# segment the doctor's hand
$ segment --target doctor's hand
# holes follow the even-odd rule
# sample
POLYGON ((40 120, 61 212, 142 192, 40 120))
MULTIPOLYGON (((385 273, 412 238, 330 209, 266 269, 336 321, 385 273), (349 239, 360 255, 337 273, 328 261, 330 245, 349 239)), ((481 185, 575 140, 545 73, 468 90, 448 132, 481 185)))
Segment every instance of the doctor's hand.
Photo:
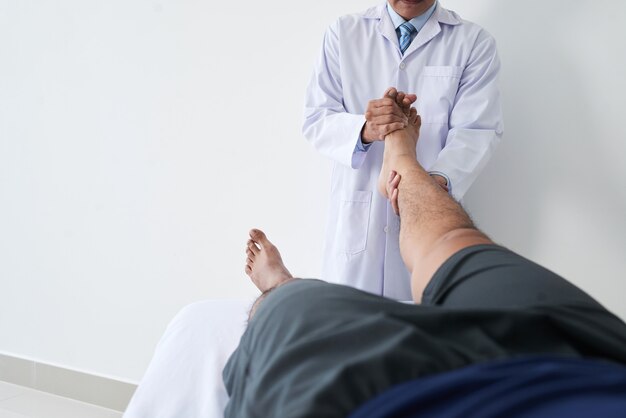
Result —
POLYGON ((419 133, 421 126, 421 118, 418 114, 416 109, 410 105, 415 102, 416 96, 414 95, 409 95, 402 92, 398 92, 395 88, 391 88, 386 91, 386 96, 383 98, 390 98, 395 100, 395 106, 400 108, 407 118, 407 124, 404 128, 406 132, 410 135, 413 140, 417 142, 419 138, 419 133))
POLYGON ((386 135, 394 131, 405 128, 409 124, 410 108, 411 104, 416 101, 416 96, 412 94, 406 94, 402 92, 398 92, 395 88, 388 88, 382 99, 372 100, 369 102, 365 114, 366 122, 363 127, 361 134, 362 141, 365 143, 370 143, 374 141, 382 141, 386 135))
POLYGON ((405 116, 410 117, 411 113, 410 111, 412 104, 416 101, 417 97, 415 94, 410 94, 399 91, 392 87, 387 90, 382 98, 388 97, 395 100, 397 105, 400 106, 405 116))
POLYGON ((401 178, 399 174, 395 171, 391 171, 386 186, 387 195, 390 202, 393 210, 396 215, 400 216, 398 201, 398 186, 400 182, 401 178))
POLYGON ((416 142, 419 138, 419 136, 421 125, 421 119, 420 115, 418 115, 417 111, 414 107, 410 107, 409 112, 408 121, 407 125, 405 129, 411 136, 416 142))

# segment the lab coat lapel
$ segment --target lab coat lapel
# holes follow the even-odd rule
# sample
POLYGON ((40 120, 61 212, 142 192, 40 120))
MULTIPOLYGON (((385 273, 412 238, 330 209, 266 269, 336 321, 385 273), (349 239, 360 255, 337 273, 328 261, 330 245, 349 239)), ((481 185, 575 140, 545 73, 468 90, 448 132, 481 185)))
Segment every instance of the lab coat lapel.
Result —
POLYGON ((434 13, 418 33, 405 52, 404 57, 405 59, 411 54, 419 48, 427 43, 441 32, 441 26, 434 13))
POLYGON ((441 26, 442 24, 449 25, 457 25, 461 24, 461 19, 455 13, 443 8, 440 4, 437 4, 435 11, 423 27, 418 33, 408 48, 405 52, 404 57, 405 58, 430 41, 442 31, 441 26))
POLYGON ((393 23, 387 11, 385 5, 379 9, 380 15, 380 19, 378 25, 378 32, 390 42, 396 49, 401 56, 398 39, 393 23))

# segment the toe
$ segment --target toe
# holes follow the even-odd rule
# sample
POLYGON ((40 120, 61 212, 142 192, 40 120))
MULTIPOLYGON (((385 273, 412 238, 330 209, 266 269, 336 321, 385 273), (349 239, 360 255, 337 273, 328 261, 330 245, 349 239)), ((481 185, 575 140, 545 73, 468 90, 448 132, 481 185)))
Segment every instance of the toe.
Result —
POLYGON ((246 265, 245 268, 245 272, 249 277, 252 273, 252 268, 248 265, 246 265))
POLYGON ((263 248, 264 246, 271 245, 270 241, 267 238, 264 232, 258 229, 252 229, 250 232, 250 236, 255 243, 257 243, 263 248))
POLYGON ((255 243, 254 241, 250 240, 247 243, 247 253, 248 251, 250 252, 255 255, 256 255, 260 252, 259 248, 255 243))
POLYGON ((248 259, 253 261, 255 257, 255 255, 249 247, 247 250, 246 248, 246 254, 248 258, 248 259))

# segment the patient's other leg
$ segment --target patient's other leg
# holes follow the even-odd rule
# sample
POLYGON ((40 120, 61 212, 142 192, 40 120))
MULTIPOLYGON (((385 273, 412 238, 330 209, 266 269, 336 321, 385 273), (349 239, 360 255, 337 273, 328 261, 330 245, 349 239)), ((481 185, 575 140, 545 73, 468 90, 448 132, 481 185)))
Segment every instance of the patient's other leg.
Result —
POLYGON ((250 238, 247 243, 247 247, 246 251, 247 257, 245 271, 260 291, 265 292, 285 282, 292 280, 294 278, 284 265, 280 254, 278 250, 267 238, 263 231, 253 228, 250 232, 250 238))

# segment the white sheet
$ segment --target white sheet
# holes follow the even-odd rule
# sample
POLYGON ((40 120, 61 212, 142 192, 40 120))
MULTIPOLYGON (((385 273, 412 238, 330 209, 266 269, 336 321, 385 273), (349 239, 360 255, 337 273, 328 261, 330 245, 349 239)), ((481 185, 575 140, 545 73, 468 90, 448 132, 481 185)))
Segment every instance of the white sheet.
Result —
POLYGON ((123 417, 128 418, 214 418, 223 417, 223 411, 228 398, 222 379, 221 372, 228 358, 237 346, 244 330, 248 311, 252 303, 250 299, 238 300, 210 300, 194 303, 182 309, 170 323, 156 348, 154 356, 123 417))

